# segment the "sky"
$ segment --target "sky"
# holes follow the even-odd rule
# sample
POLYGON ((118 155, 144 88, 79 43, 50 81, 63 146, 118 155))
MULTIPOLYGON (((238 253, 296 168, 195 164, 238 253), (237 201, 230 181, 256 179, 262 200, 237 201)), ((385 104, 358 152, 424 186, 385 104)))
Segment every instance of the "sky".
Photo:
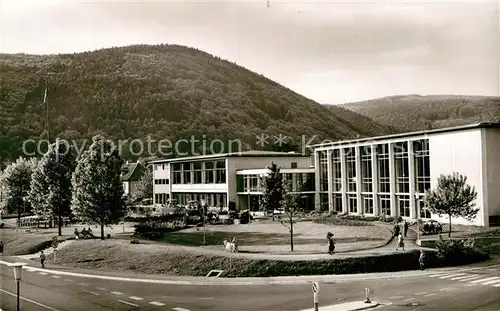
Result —
POLYGON ((191 46, 236 63, 265 76, 305 96, 323 104, 339 104, 393 95, 414 94, 500 95, 500 0, 478 2, 466 1, 421 2, 400 1, 282 1, 274 0, 244 1, 238 0, 202 1, 113 1, 37 0, 0 0, 0 53, 18 53, 43 54, 80 52, 114 46, 169 43, 191 46))

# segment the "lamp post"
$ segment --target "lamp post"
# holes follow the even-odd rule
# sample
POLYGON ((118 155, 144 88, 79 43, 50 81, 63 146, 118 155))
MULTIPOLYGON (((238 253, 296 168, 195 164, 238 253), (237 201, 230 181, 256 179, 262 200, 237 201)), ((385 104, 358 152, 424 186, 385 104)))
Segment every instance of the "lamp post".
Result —
POLYGON ((203 243, 205 246, 206 242, 206 236, 205 219, 205 200, 201 200, 200 202, 201 204, 202 210, 202 214, 203 232, 203 243))
POLYGON ((20 309, 20 285, 21 277, 22 267, 26 265, 27 264, 23 263, 18 262, 16 263, 9 264, 14 268, 14 276, 17 286, 17 306, 16 310, 19 311, 20 309))
POLYGON ((420 195, 418 191, 415 194, 416 213, 417 219, 417 239, 416 244, 418 245, 422 244, 420 242, 420 203, 419 205, 420 199, 420 195))

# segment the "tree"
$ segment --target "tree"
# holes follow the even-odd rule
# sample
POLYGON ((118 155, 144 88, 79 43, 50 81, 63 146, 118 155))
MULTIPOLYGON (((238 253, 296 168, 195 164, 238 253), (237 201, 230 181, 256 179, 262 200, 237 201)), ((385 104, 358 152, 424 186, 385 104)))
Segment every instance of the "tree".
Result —
POLYGON ((20 157, 14 162, 8 165, 3 172, 0 178, 0 184, 2 184, 4 192, 2 196, 2 209, 8 213, 16 213, 19 222, 22 214, 31 211, 31 204, 29 203, 28 196, 30 190, 30 186, 32 173, 37 164, 36 158, 27 159, 20 157))
POLYGON ((88 223, 100 225, 101 229, 101 239, 104 239, 104 226, 118 224, 125 215, 126 211, 126 207, 124 195, 124 191, 121 179, 121 173, 124 162, 111 142, 100 135, 97 135, 93 138, 93 142, 87 151, 84 152, 79 160, 72 178, 73 191, 72 210, 77 217, 88 223))
POLYGON ((150 166, 147 166, 145 171, 138 183, 136 188, 133 194, 133 201, 136 202, 153 197, 153 172, 151 164, 150 166))
POLYGON ((75 169, 76 163, 76 152, 66 141, 57 139, 55 143, 51 144, 39 163, 33 174, 31 185, 30 200, 36 207, 34 211, 41 216, 51 216, 58 221, 58 235, 62 236, 63 217, 68 217, 71 213, 72 187, 72 175, 75 169))
POLYGON ((260 181, 263 189, 263 195, 261 203, 261 208, 268 211, 273 211, 280 208, 283 197, 285 191, 283 187, 283 183, 282 176, 280 172, 280 168, 273 162, 268 168, 269 174, 260 177, 260 181))
POLYGON ((448 215, 449 221, 449 237, 451 237, 451 217, 462 217, 471 220, 475 218, 479 210, 475 208, 475 202, 477 195, 475 188, 467 184, 467 177, 456 172, 449 175, 441 175, 438 179, 438 184, 436 188, 432 190, 428 190, 424 199, 425 204, 431 212, 440 215, 448 215))
POLYGON ((292 185, 291 181, 287 181, 285 188, 285 192, 281 204, 284 210, 284 219, 281 219, 281 224, 289 229, 290 237, 290 243, 291 251, 295 250, 294 249, 293 237, 294 229, 294 224, 300 221, 300 216, 302 213, 301 195, 300 192, 293 192, 292 185))

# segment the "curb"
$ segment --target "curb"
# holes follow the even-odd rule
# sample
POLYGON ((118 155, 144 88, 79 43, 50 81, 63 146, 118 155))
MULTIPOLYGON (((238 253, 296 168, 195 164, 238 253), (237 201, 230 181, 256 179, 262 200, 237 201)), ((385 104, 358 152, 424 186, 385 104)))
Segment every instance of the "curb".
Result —
MULTIPOLYGON (((365 304, 364 301, 354 301, 356 302, 351 302, 320 307, 319 309, 327 311, 352 311, 365 310, 377 307, 381 305, 380 303, 376 302, 372 302, 368 305, 364 305, 360 307, 353 307, 348 305, 353 305, 354 303, 365 304)), ((300 310, 303 311, 312 311, 315 309, 306 309, 304 310, 300 310)))

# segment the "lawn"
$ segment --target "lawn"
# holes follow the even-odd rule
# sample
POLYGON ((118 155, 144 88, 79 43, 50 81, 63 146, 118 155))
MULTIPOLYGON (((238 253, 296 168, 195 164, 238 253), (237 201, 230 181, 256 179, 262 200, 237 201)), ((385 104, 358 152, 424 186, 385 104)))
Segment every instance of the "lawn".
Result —
MULTIPOLYGON (((250 232, 245 232, 213 231, 209 230, 205 235, 206 243, 205 245, 222 245, 222 240, 232 240, 235 236, 238 243, 245 246, 266 245, 290 245, 290 238, 289 234, 250 232)), ((188 246, 203 246, 203 232, 201 228, 200 231, 190 232, 176 232, 167 234, 161 239, 155 241, 172 244, 176 244, 188 246)), ((370 241, 384 242, 384 238, 370 237, 345 237, 341 238, 337 238, 335 243, 348 243, 370 241)), ((317 244, 325 244, 325 238, 302 238, 300 234, 297 234, 294 238, 294 245, 317 244)))

